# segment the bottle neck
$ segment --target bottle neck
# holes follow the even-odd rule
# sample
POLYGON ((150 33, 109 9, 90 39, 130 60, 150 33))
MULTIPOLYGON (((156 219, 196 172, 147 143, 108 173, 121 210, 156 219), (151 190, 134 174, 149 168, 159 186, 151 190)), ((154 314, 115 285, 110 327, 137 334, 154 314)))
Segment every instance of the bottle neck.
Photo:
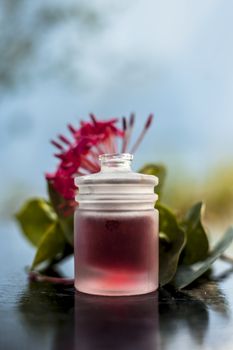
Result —
POLYGON ((126 153, 123 153, 119 154, 104 154, 99 156, 100 163, 101 167, 101 172, 130 172, 131 170, 131 165, 133 157, 133 155, 126 153))

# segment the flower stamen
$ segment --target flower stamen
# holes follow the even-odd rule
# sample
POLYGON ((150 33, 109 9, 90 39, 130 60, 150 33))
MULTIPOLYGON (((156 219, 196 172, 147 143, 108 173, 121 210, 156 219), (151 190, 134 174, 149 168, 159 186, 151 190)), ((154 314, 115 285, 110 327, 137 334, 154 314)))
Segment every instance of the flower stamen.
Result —
POLYGON ((57 148, 63 151, 64 151, 64 148, 61 144, 54 140, 51 140, 51 144, 55 146, 57 148))
POLYGON ((136 150, 142 141, 144 137, 152 122, 153 118, 153 114, 150 114, 148 117, 143 129, 133 146, 130 152, 130 153, 134 154, 136 150))

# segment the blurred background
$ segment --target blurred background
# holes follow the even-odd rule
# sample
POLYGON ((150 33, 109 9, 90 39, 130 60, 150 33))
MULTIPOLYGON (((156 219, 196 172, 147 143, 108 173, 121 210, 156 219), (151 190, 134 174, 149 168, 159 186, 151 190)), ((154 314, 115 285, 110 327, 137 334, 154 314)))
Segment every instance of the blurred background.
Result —
POLYGON ((168 173, 164 201, 181 213, 196 200, 203 199, 207 204, 205 220, 212 231, 220 232, 233 221, 233 69, 232 22, 233 2, 217 0, 178 0, 174 1, 138 0, 113 1, 101 0, 84 1, 72 0, 0 0, 0 188, 0 218, 3 223, 9 221, 26 198, 39 195, 46 196, 44 173, 55 169, 56 161, 53 156, 54 150, 48 141, 59 133, 66 133, 66 124, 71 123, 78 125, 80 119, 86 119, 91 111, 103 119, 115 116, 123 116, 135 111, 137 118, 134 135, 139 133, 149 113, 155 113, 154 122, 135 157, 134 166, 135 171, 148 162, 158 162, 166 165, 168 173))

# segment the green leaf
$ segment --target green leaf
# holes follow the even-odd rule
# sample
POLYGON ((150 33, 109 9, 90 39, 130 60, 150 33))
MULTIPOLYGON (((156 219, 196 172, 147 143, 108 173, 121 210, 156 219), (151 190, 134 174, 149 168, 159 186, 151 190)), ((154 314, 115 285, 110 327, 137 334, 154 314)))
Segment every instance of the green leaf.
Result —
POLYGON ((64 236, 63 232, 58 222, 54 222, 48 229, 47 232, 45 232, 40 241, 39 244, 37 251, 32 264, 32 268, 34 268, 43 262, 48 261, 50 261, 57 258, 60 254, 61 257, 63 253, 66 245, 66 240, 64 236))
POLYGON ((158 186, 155 187, 155 192, 161 197, 165 179, 166 175, 166 169, 163 165, 159 164, 148 164, 143 167, 143 168, 139 170, 139 172, 144 174, 157 176, 159 178, 159 182, 158 186))
POLYGON ((64 208, 67 208, 67 201, 55 190, 54 189, 50 182, 48 180, 48 192, 50 199, 51 202, 56 213, 57 213, 59 222, 63 230, 65 236, 69 244, 73 245, 73 212, 72 214, 67 216, 64 212, 64 208))
POLYGON ((173 278, 176 272, 179 259, 182 250, 185 244, 186 239, 184 232, 178 223, 174 214, 170 210, 159 203, 155 206, 159 211, 159 230, 160 234, 159 247, 159 275, 160 285, 162 286, 170 282, 173 278))
POLYGON ((206 272, 215 261, 229 246, 232 242, 233 238, 233 228, 229 228, 226 232, 222 238, 216 245, 212 251, 209 255, 204 261, 188 266, 183 265, 179 266, 176 274, 174 279, 172 283, 177 289, 181 289, 187 286, 206 272))
POLYGON ((53 209, 48 202, 43 199, 31 199, 25 203, 19 211, 15 216, 25 236, 33 245, 37 246, 42 236, 54 222, 57 217, 53 209))
POLYGON ((209 244, 207 236, 204 228, 202 223, 202 219, 203 203, 199 202, 192 206, 188 212, 182 225, 183 229, 184 229, 186 234, 187 240, 184 250, 182 253, 182 264, 189 265, 205 259, 208 255, 209 248, 209 244))

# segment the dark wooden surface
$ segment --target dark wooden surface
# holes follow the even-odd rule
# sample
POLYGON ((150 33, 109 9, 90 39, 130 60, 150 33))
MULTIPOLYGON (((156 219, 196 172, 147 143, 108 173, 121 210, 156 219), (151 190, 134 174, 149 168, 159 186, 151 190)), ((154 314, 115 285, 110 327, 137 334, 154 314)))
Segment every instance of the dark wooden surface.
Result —
POLYGON ((45 349, 116 350, 188 349, 233 349, 233 276, 230 266, 221 262, 215 264, 212 281, 206 281, 201 285, 197 285, 192 289, 176 292, 169 290, 162 290, 156 293, 134 297, 123 297, 119 298, 90 296, 75 292, 73 287, 64 287, 41 283, 29 283, 24 269, 26 265, 30 263, 33 255, 33 250, 21 237, 14 224, 1 224, 0 260, 1 264, 0 297, 0 348, 5 350, 12 349, 45 349))

